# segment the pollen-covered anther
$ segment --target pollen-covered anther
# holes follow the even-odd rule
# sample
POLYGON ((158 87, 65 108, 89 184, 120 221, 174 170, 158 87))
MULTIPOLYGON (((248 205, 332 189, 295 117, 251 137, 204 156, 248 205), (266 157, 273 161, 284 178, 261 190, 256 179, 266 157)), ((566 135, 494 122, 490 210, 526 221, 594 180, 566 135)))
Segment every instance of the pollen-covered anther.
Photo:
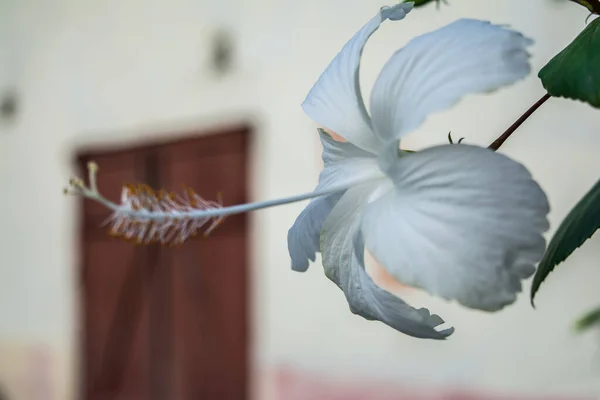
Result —
POLYGON ((208 226, 203 235, 207 235, 223 221, 224 217, 189 217, 191 212, 222 208, 220 197, 218 201, 209 201, 202 198, 191 189, 187 188, 180 194, 164 191, 166 190, 155 191, 145 184, 129 185, 124 186, 121 196, 121 204, 113 213, 108 222, 111 226, 110 234, 140 244, 160 243, 164 245, 178 245, 195 236, 203 227, 208 226))
POLYGON ((63 189, 63 193, 66 195, 81 195, 86 188, 85 184, 82 180, 78 178, 74 177, 70 178, 68 187, 64 188, 63 189))

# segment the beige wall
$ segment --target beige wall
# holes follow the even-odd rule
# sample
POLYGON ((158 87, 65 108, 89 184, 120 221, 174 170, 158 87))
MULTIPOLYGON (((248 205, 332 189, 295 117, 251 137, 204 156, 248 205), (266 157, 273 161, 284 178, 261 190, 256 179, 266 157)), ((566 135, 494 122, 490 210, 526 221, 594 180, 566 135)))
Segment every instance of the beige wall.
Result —
MULTIPOLYGON (((299 106, 311 85, 346 40, 386 2, 370 0, 203 0, 46 0, 5 0, 0 3, 0 85, 16 85, 22 97, 22 112, 15 124, 0 124, 0 378, 18 391, 22 381, 19 364, 26 362, 29 346, 44 346, 55 358, 57 391, 72 393, 76 376, 74 345, 77 337, 76 298, 74 279, 74 201, 60 194, 70 174, 70 158, 74 149, 81 144, 126 142, 176 128, 213 127, 234 119, 254 121, 257 128, 253 150, 252 186, 254 199, 260 200, 312 190, 319 171, 315 125, 304 116, 299 106), (224 23, 236 32, 238 52, 234 74, 216 81, 207 66, 210 33, 224 23)), ((598 238, 592 239, 550 278, 540 294, 537 311, 532 310, 524 294, 514 306, 493 316, 469 310, 414 292, 405 293, 406 301, 431 307, 457 328, 455 335, 445 343, 415 340, 350 314, 342 293, 325 278, 318 263, 304 275, 290 272, 285 234, 304 204, 296 204, 253 213, 253 308, 255 323, 253 363, 261 373, 285 364, 335 376, 363 376, 418 385, 459 385, 510 393, 600 394, 600 366, 594 354, 600 343, 595 335, 574 336, 569 327, 575 317, 599 302, 598 238)), ((600 114, 581 104, 552 99, 502 150, 527 164, 549 194, 553 210, 551 216, 553 231, 575 201, 597 180, 600 163, 595 150, 600 144, 600 114)), ((533 62, 536 71, 583 27, 584 9, 550 0, 450 0, 451 6, 438 13, 434 7, 417 11, 405 21, 384 26, 366 49, 362 78, 367 93, 385 59, 409 38, 465 16, 508 23, 536 39, 533 62)), ((430 119, 421 130, 408 138, 405 146, 413 148, 444 142, 448 129, 472 143, 486 145, 544 92, 533 74, 528 80, 497 95, 471 97, 452 110, 430 119)), ((258 398, 265 398, 269 382, 254 387, 258 398)))

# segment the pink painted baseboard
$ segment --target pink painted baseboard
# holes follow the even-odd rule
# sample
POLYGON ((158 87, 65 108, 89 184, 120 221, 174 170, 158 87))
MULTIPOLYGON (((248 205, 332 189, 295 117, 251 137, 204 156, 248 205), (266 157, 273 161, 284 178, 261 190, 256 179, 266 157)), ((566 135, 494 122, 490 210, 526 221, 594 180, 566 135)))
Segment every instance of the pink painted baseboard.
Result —
POLYGON ((280 400, 592 400, 591 398, 573 397, 525 396, 504 396, 497 394, 472 393, 467 390, 429 390, 410 388, 392 384, 386 385, 379 382, 370 382, 364 379, 338 380, 329 380, 316 374, 305 373, 288 369, 281 369, 276 372, 274 381, 275 389, 275 399, 280 400))

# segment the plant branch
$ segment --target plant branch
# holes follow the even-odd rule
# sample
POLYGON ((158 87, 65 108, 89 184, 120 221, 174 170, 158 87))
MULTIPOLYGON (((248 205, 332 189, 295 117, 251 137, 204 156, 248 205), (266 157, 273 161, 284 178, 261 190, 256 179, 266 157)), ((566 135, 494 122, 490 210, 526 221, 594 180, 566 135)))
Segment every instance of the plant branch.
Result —
POLYGON ((600 14, 600 0, 571 0, 571 1, 579 4, 585 7, 591 12, 595 14, 600 14))
POLYGON ((523 123, 543 104, 552 96, 547 93, 533 105, 520 117, 501 135, 491 144, 487 147, 494 151, 498 150, 503 144, 523 123))

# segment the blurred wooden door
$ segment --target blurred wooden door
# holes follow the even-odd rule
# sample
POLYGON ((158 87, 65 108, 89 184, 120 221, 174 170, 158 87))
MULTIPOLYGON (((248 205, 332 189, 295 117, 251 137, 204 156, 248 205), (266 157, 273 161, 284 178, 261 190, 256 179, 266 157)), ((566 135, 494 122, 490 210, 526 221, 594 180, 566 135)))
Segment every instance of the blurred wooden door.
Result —
MULTIPOLYGON (((247 398, 248 369, 248 220, 245 214, 230 217, 207 238, 194 238, 179 247, 171 248, 158 245, 138 246, 109 237, 101 224, 110 213, 98 205, 86 200, 82 204, 81 248, 82 378, 82 397, 87 400, 139 399, 158 400, 177 399, 242 400, 247 398)), ((207 199, 214 199, 220 191, 225 205, 247 202, 247 176, 249 129, 241 128, 174 142, 113 150, 92 150, 79 154, 78 161, 82 174, 88 161, 93 160, 99 164, 98 187, 107 197, 118 201, 122 184, 144 182, 156 189, 181 190, 182 185, 188 186, 207 199)))

